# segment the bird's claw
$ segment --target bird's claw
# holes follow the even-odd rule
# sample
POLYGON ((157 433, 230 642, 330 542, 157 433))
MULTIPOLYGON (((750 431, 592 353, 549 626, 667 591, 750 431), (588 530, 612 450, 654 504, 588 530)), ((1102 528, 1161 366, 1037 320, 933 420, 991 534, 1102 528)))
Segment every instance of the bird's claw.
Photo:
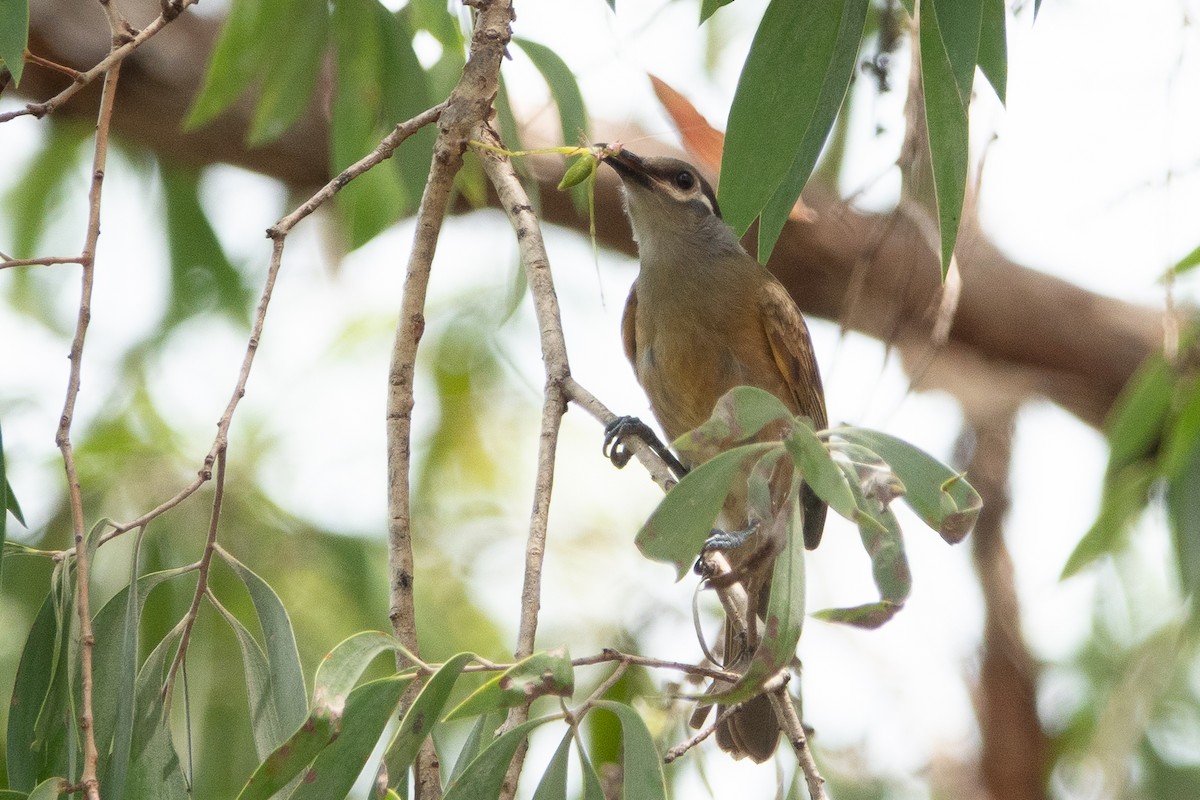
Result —
POLYGON ((704 555, 712 550, 724 552, 736 549, 746 543, 761 528, 761 522, 757 520, 751 520, 747 528, 742 530, 729 531, 713 528, 701 549, 701 554, 693 568, 694 572, 703 577, 709 577, 710 569, 704 555))
POLYGON ((677 479, 681 479, 687 470, 662 442, 650 427, 636 416, 620 416, 605 426, 605 434, 602 452, 616 468, 622 468, 629 462, 633 455, 632 451, 623 443, 627 437, 637 437, 648 445, 667 466, 677 479))

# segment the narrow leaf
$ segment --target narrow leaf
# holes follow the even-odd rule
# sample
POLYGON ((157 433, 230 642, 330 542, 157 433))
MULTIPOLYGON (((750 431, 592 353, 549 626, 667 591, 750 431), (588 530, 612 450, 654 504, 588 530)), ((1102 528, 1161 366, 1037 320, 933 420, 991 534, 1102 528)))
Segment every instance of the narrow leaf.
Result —
POLYGON ((825 71, 811 121, 796 149, 794 157, 782 181, 762 210, 758 239, 758 259, 765 264, 787 220, 796 216, 794 210, 803 189, 814 169, 846 96, 858 61, 859 45, 864 32, 868 0, 850 0, 845 4, 834 44, 833 56, 825 71))
POLYGON ((1191 270, 1200 264, 1200 244, 1196 248, 1183 257, 1168 270, 1178 275, 1191 270))
POLYGON ((925 522, 951 544, 961 541, 972 530, 982 505, 982 499, 965 478, 920 449, 891 435, 863 428, 843 427, 833 430, 834 436, 865 447, 877 454, 887 463, 906 489, 904 500, 925 522))
POLYGON ((339 735, 344 705, 335 716, 327 707, 321 714, 315 710, 308 720, 291 737, 260 764, 238 795, 238 800, 266 800, 285 787, 298 775, 339 735))
POLYGON ((567 794, 568 760, 573 733, 569 728, 547 766, 541 778, 533 796, 533 800, 566 800, 567 794))
POLYGON ((1006 12, 1004 0, 982 0, 981 9, 982 14, 979 39, 978 62, 980 69, 992 87, 1002 104, 1006 104, 1007 65, 1006 12))
POLYGON ((392 675, 357 687, 350 693, 347 702, 341 731, 333 742, 323 749, 312 764, 305 771, 302 779, 290 796, 290 800, 323 800, 346 797, 359 778, 390 720, 396 715, 401 697, 413 677, 409 675, 392 675))
POLYGON ((535 727, 559 718, 551 716, 528 721, 504 733, 478 755, 460 776, 447 787, 443 800, 475 800, 498 796, 508 767, 517 749, 535 727))
POLYGON ((1192 598, 1192 613, 1194 617, 1198 615, 1196 598, 1200 593, 1200 438, 1193 440, 1189 455, 1175 472, 1168 477, 1166 491, 1166 504, 1172 539, 1175 547, 1181 584, 1184 593, 1192 598))
POLYGON ((854 493, 848 484, 845 474, 833 460, 828 449, 808 424, 798 420, 785 444, 806 484, 837 513, 858 524, 865 520, 870 524, 870 515, 863 512, 857 504, 854 493))
MULTIPOLYGON (((301 723, 308 711, 305 699, 307 693, 300 659, 290 618, 280 598, 270 586, 259 576, 227 552, 219 550, 221 556, 245 585, 255 609, 263 633, 266 656, 271 678, 269 698, 281 726, 289 731, 301 723)), ((281 735, 274 745, 283 740, 281 735)))
POLYGON ((202 86, 184 122, 184 129, 194 129, 203 125, 230 107, 258 75, 271 42, 276 40, 270 29, 287 13, 279 0, 236 0, 232 4, 212 53, 202 86))
MULTIPOLYGON (((503 723, 505 715, 502 711, 481 715, 471 729, 456 759, 450 778, 451 782, 457 780, 463 773, 472 760, 486 747, 493 741, 497 728, 503 723)), ((394 772, 401 772, 397 768, 394 772)))
POLYGON ((703 0, 701 6, 700 23, 704 23, 720 8, 733 2, 733 0, 703 0))
POLYGON ((1163 436, 1175 391, 1176 375, 1166 359, 1158 354, 1146 359, 1122 389, 1106 422, 1110 450, 1107 470, 1110 474, 1152 456, 1157 449, 1163 436))
POLYGON ((1145 462, 1130 464, 1107 476, 1101 498, 1101 509, 1095 522, 1075 547, 1063 568, 1062 578, 1070 577, 1098 558, 1112 552, 1123 540, 1125 535, 1146 506, 1151 487, 1158 476, 1153 465, 1145 462))
POLYGON ((28 800, 56 800, 60 795, 65 794, 70 782, 62 778, 56 777, 47 779, 39 784, 28 796, 28 800))
POLYGON ((291 0, 285 13, 272 18, 272 58, 266 59, 260 74, 262 84, 260 97, 247 137, 247 145, 256 147, 277 139, 294 123, 307 108, 316 88, 318 75, 325 62, 323 57, 328 41, 329 14, 326 0, 291 0))
POLYGON ((574 690, 574 674, 569 654, 564 646, 548 651, 535 653, 519 662, 479 687, 446 716, 446 720, 465 718, 503 708, 510 708, 527 704, 539 697, 548 695, 570 697, 574 690))
POLYGON ((559 112, 563 144, 567 146, 589 141, 589 125, 583 97, 573 72, 556 52, 544 45, 514 36, 513 43, 523 51, 546 82, 559 112))
POLYGON ((696 558, 737 478, 745 473, 756 460, 777 444, 768 442, 741 446, 722 453, 693 469, 670 490, 637 535, 636 544, 646 558, 675 563, 678 578, 682 578, 696 558))
POLYGON ((661 759, 656 749, 650 733, 640 715, 630 706, 612 701, 600 701, 595 706, 613 712, 621 722, 623 749, 623 797, 644 800, 666 800, 667 794, 661 759))
POLYGON ((6 742, 6 762, 8 786, 28 793, 38 784, 45 751, 35 748, 37 738, 35 734, 37 719, 51 689, 57 642, 56 637, 57 624, 52 590, 46 597, 34 620, 26 639, 16 671, 8 715, 6 742))
POLYGON ((783 424, 791 421, 793 415, 780 399, 771 393, 757 387, 738 386, 723 395, 717 402, 709 418, 699 427, 678 438, 672 445, 694 463, 709 460, 718 453, 748 442, 769 426, 776 425, 783 431, 783 424))
POLYGON ((791 209, 830 129, 853 72, 855 57, 865 18, 867 0, 808 0, 800 5, 791 0, 771 0, 761 20, 741 74, 728 119, 720 186, 720 200, 726 221, 741 234, 767 206, 786 177, 796 193, 785 204, 783 195, 775 202, 791 209))
POLYGON ((164 670, 168 656, 178 639, 176 635, 167 635, 153 650, 138 673, 135 689, 135 705, 136 711, 131 748, 131 759, 127 790, 124 796, 127 800, 184 800, 189 794, 177 753, 172 740, 169 723, 164 714, 163 686, 164 670))
POLYGON ((24 65, 24 53, 27 46, 29 22, 29 0, 0 0, 0 61, 11 73, 15 85, 19 85, 24 65))
POLYGON ((435 674, 431 676, 406 712, 392 747, 393 753, 389 762, 394 770, 405 771, 413 763, 422 743, 430 733, 451 693, 462 670, 475 656, 471 653, 460 653, 447 660, 435 674))
MULTIPOLYGON (((940 254, 943 280, 948 271, 960 223, 968 169, 968 127, 967 104, 970 94, 970 80, 962 74, 966 53, 970 53, 972 75, 978 44, 978 26, 975 30, 974 44, 948 40, 939 23, 939 14, 947 13, 948 21, 958 27, 962 17, 952 11, 955 0, 920 0, 919 29, 922 87, 941 242, 940 254)), ((978 0, 961 0, 967 5, 978 4, 978 0)))

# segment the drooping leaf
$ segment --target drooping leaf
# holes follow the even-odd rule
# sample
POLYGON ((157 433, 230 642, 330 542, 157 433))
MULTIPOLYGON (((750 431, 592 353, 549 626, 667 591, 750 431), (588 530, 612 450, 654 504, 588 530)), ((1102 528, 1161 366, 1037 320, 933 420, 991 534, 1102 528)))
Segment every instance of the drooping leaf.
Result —
POLYGON ((164 163, 161 168, 166 214, 167 235, 171 272, 171 285, 164 326, 168 330, 189 317, 216 309, 231 319, 241 321, 249 305, 249 294, 236 267, 230 262, 200 202, 199 195, 199 174, 176 165, 164 163))
POLYGON ((533 800, 566 800, 567 794, 568 761, 571 743, 573 738, 573 731, 568 729, 547 766, 540 780, 533 796, 533 800))
POLYGON ((621 722, 623 747, 623 796, 627 798, 640 798, 644 800, 666 800, 667 793, 661 760, 649 731, 641 717, 631 706, 611 701, 600 701, 595 706, 613 712, 621 722))
POLYGON ((828 621, 844 623, 867 628, 876 628, 890 619, 903 605, 911 590, 912 581, 898 521, 892 511, 878 499, 866 496, 854 466, 848 462, 840 464, 860 508, 868 508, 877 524, 858 523, 863 547, 871 558, 873 579, 880 593, 878 602, 847 608, 826 609, 814 613, 815 617, 828 621))
POLYGON ((446 720, 460 719, 503 708, 510 708, 526 704, 539 697, 549 695, 569 698, 574 690, 574 674, 569 654, 564 646, 552 650, 535 653, 517 663, 478 688, 447 715, 446 720))
POLYGON ((1184 256, 1168 270, 1178 275, 1191 270, 1200 264, 1200 244, 1196 248, 1184 256))
POLYGON ((1168 475, 1166 486, 1166 503, 1168 519, 1177 559, 1181 585, 1184 592, 1192 598, 1193 618, 1198 615, 1196 598, 1200 595, 1200 437, 1192 440, 1188 458, 1182 459, 1178 468, 1168 475))
POLYGON ((71 783, 60 777, 54 777, 47 779, 38 785, 28 796, 28 800, 55 800, 61 795, 66 793, 65 790, 71 783))
POLYGON ((29 0, 0 0, 0 60, 12 75, 14 84, 19 85, 24 65, 24 53, 27 45, 29 22, 29 0))
MULTIPOLYGON (((969 34, 969 9, 956 9, 957 0, 920 0, 919 31, 922 88, 941 243, 940 254, 943 280, 948 271, 960 223, 968 169, 968 120, 967 107, 978 48, 979 26, 975 25, 973 37, 969 34), (970 60, 969 72, 963 67, 970 60)), ((977 22, 979 0, 962 0, 962 6, 974 6, 977 22)))
POLYGON ((57 623, 53 589, 47 595, 33 622, 23 648, 16 672, 9 709, 6 738, 6 763, 9 787, 26 792, 31 791, 45 776, 46 760, 52 756, 45 741, 39 748, 36 730, 38 717, 52 690, 57 648, 61 645, 56 637, 57 623))
POLYGON ((222 548, 218 552, 246 587, 259 620, 264 639, 264 649, 270 674, 270 683, 267 698, 274 710, 274 715, 281 729, 272 747, 283 740, 283 735, 302 722, 308 710, 305 700, 307 692, 300 659, 290 618, 280 598, 264 580, 222 548))
POLYGON ((494 740, 496 731, 503 722, 506 714, 502 711, 498 711, 481 715, 471 729, 457 757, 452 771, 450 775, 450 781, 457 780, 478 754, 494 740))
POLYGON ((396 714, 401 697, 412 679, 412 675, 393 675, 357 686, 348 697, 340 733, 316 758, 304 772, 303 777, 290 796, 290 800, 323 800, 346 797, 358 779, 389 722, 396 714))
MULTIPOLYGON (((813 167, 849 84, 866 15, 866 0, 807 0, 801 4, 791 0, 771 0, 760 23, 741 74, 728 119, 719 192, 725 220, 742 234, 770 203, 773 209, 783 208, 785 218, 813 167), (776 196, 785 179, 790 189, 776 196)), ((774 243, 760 236, 759 259, 765 259, 774 243)))
POLYGON ((733 0, 702 0, 700 16, 700 22, 703 23, 709 19, 718 9, 733 2, 733 0))
MULTIPOLYGON (((558 54, 546 46, 515 36, 512 41, 523 51, 546 82, 559 112, 564 146, 590 141, 589 133, 590 127, 582 94, 574 74, 558 54)), ((581 213, 587 209, 589 195, 584 186, 572 190, 571 197, 576 209, 581 213)))
POLYGON ((422 743, 430 733, 451 693, 462 670, 475 656, 471 653, 460 653, 447 660, 439 670, 429 679, 405 714, 392 747, 393 753, 389 762, 393 769, 404 771, 413 763, 422 743))
POLYGON ((673 444, 674 448, 695 463, 708 460, 718 453, 748 442, 769 426, 783 423, 792 420, 792 413, 776 396, 760 388, 748 386, 738 386, 723 395, 717 402, 709 418, 699 427, 679 437, 673 444))
POLYGON ((154 649, 139 671, 135 687, 135 716, 130 754, 131 758, 125 797, 129 800, 186 800, 190 795, 171 735, 169 721, 165 716, 163 691, 164 671, 167 659, 178 639, 178 635, 173 633, 164 638, 154 649))
POLYGON ((289 0, 287 12, 271 19, 272 29, 268 45, 271 57, 264 60, 258 76, 262 81, 260 97, 247 136, 247 144, 254 148, 278 139, 306 111, 317 85, 317 79, 324 62, 323 56, 328 42, 329 14, 326 0, 289 0))
POLYGON ((184 122, 185 129, 195 129, 210 121, 230 107, 259 75, 274 42, 278 41, 271 28, 288 14, 286 0, 237 0, 232 3, 220 35, 213 48, 208 67, 205 71, 203 84, 184 122))
POLYGON ((1006 104, 1007 70, 1006 11, 1004 0, 982 0, 978 61, 980 69, 992 87, 1002 104, 1006 104))
POLYGON ((675 564, 678 578, 682 578, 696 558, 738 476, 743 475, 756 460, 777 444, 768 442, 741 446, 722 453, 694 468, 670 490, 638 533, 636 544, 645 557, 675 564))
POLYGON ((591 761, 582 742, 576 737, 576 748, 582 774, 583 792, 583 800, 606 800, 605 792, 596 770, 591 761))
POLYGON ((965 478, 920 449, 891 435, 863 428, 841 427, 833 431, 834 436, 865 447, 885 460, 905 488, 904 500, 924 522, 936 531, 949 543, 954 544, 962 540, 972 529, 982 506, 982 499, 965 478))
POLYGON ((544 717, 528 721, 506 732, 495 740, 472 761, 458 779, 450 783, 443 796, 443 800, 473 800, 498 796, 506 771, 517 749, 525 740, 533 729, 558 717, 544 717))
POLYGON ((1158 474, 1152 465, 1146 462, 1131 463, 1106 477, 1104 490, 1101 496, 1101 507, 1097 519, 1075 547, 1063 568, 1062 578, 1070 577, 1098 558, 1111 552, 1119 545, 1133 523, 1145 508, 1151 487, 1158 474))
POLYGON ((794 157, 783 179, 762 210, 758 239, 758 258, 765 264, 788 218, 806 218, 805 213, 811 214, 799 200, 801 192, 811 175, 832 129, 847 92, 858 61, 859 44, 862 39, 869 2, 865 0, 852 0, 845 4, 835 42, 832 60, 826 69, 811 121, 796 149, 794 157))
POLYGON ((1121 469, 1150 457, 1159 446, 1167 421, 1175 389, 1176 375, 1166 359, 1159 356, 1151 356, 1137 370, 1122 389, 1106 422, 1110 450, 1108 472, 1114 474, 1121 469))
POLYGON ((866 520, 866 524, 871 524, 871 516, 859 508, 845 475, 832 458, 829 451, 810 426, 798 420, 784 444, 808 486, 837 513, 856 523, 866 520))

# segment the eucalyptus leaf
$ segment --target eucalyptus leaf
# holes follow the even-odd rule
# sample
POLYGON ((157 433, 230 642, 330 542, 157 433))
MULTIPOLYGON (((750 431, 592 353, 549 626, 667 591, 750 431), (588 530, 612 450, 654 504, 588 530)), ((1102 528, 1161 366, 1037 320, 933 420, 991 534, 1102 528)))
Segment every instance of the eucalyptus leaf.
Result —
POLYGON ((611 701, 602 700, 595 704, 597 708, 608 710, 617 716, 622 725, 623 759, 623 797, 644 800, 667 800, 667 790, 660 757, 645 723, 640 716, 631 706, 611 701))
POLYGON ((471 653, 460 653, 445 662, 435 674, 429 678, 405 714, 393 745, 393 755, 390 764, 397 770, 407 770, 415 759, 422 743, 430 733, 451 693, 462 670, 475 656, 471 653))
POLYGON ((1006 9, 1004 0, 981 0, 981 19, 978 54, 978 65, 1002 104, 1006 104, 1007 69, 1006 9))
POLYGON ((672 443, 674 448, 694 463, 706 461, 718 453, 748 442, 770 426, 789 423, 793 415, 786 405, 772 393, 756 387, 738 386, 725 393, 717 402, 709 418, 699 427, 681 436, 672 443))
POLYGON ((178 640, 178 634, 171 633, 158 643, 139 670, 135 687, 135 715, 130 755, 131 759, 124 800, 186 800, 190 795, 172 738, 164 702, 164 672, 168 657, 178 640))
POLYGON ((538 784, 533 796, 533 800, 566 800, 567 794, 568 760, 573 734, 572 730, 568 729, 552 757, 538 784))
POLYGON ((710 533, 714 522, 735 482, 759 457, 780 444, 767 442, 746 445, 726 451, 692 469, 668 492, 636 536, 636 544, 645 557, 675 564, 678 578, 682 578, 696 558, 710 533))
POLYGON ((516 751, 536 727, 558 718, 553 716, 528 721, 502 734, 478 755, 458 778, 450 783, 443 796, 443 800, 475 800, 498 796, 508 767, 516 751))
MULTIPOLYGON (((970 79, 963 67, 970 53, 970 75, 973 75, 978 45, 978 27, 975 28, 974 40, 959 42, 952 37, 967 15, 955 13, 954 6, 959 0, 920 0, 919 29, 922 87, 941 242, 940 255, 943 280, 948 272, 960 223, 969 163, 967 102, 970 96, 970 79), (951 27, 944 31, 941 25, 943 13, 951 27)), ((978 6, 979 0, 961 0, 966 5, 978 6)))
POLYGON ((0 60, 11 74, 15 85, 19 85, 24 65, 24 54, 27 45, 29 22, 29 0, 0 0, 0 60))
POLYGON ((574 690, 574 674, 569 654, 564 646, 548 651, 534 653, 485 683, 477 689, 447 715, 447 720, 464 718, 499 709, 524 705, 539 697, 549 695, 569 698, 574 690))

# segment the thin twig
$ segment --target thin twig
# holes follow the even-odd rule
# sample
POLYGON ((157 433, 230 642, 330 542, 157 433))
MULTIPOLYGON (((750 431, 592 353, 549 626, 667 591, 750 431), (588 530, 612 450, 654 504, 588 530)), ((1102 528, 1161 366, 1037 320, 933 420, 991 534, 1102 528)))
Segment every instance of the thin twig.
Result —
POLYGON ((723 722, 743 707, 745 703, 739 703, 722 708, 721 712, 711 724, 703 728, 692 737, 667 751, 664 755, 663 762, 667 764, 671 763, 710 737, 723 722))
POLYGON ((44 257, 24 259, 10 259, 8 258, 0 259, 0 269, 28 266, 50 265, 63 264, 77 264, 81 263, 82 256, 64 256, 62 257, 52 256, 50 257, 44 257))
POLYGON ((222 448, 217 455, 214 497, 208 533, 204 549, 199 562, 196 588, 188 611, 181 622, 183 626, 178 647, 167 674, 163 688, 163 697, 165 705, 169 707, 172 695, 175 675, 185 660, 193 627, 198 615, 200 604, 208 589, 208 578, 215 546, 223 500, 225 477, 226 449, 222 448))
MULTIPOLYGON (((787 683, 785 679, 778 686, 768 690, 768 696, 784 731, 795 753, 809 790, 811 800, 828 800, 824 788, 825 780, 819 773, 805 734, 803 727, 787 689, 787 683)), ((787 677, 786 671, 782 676, 787 677)))
MULTIPOLYGON (((118 65, 131 53, 164 27, 170 20, 160 15, 142 30, 119 46, 112 49, 107 56, 89 70, 77 74, 72 84, 47 101, 29 104, 24 108, 0 114, 0 123, 25 115, 30 115, 41 118, 51 113, 72 97, 83 88, 118 65)), ((181 0, 180 9, 193 5, 200 0, 181 0)), ((119 32, 113 30, 114 38, 119 32)))
POLYGON ((81 488, 71 440, 71 428, 81 383, 83 349, 90 320, 96 249, 100 230, 100 209, 108 146, 108 137, 119 74, 119 66, 115 66, 105 79, 99 108, 89 200, 89 211, 85 244, 81 257, 81 292, 76 328, 69 355, 70 369, 67 392, 56 438, 62 457, 66 474, 74 535, 77 581, 77 610, 80 622, 80 665, 81 707, 80 726, 83 736, 83 760, 81 784, 88 800, 99 800, 98 767, 99 757, 93 725, 93 651, 95 644, 90 607, 90 562, 88 548, 84 546, 84 519, 81 488))

